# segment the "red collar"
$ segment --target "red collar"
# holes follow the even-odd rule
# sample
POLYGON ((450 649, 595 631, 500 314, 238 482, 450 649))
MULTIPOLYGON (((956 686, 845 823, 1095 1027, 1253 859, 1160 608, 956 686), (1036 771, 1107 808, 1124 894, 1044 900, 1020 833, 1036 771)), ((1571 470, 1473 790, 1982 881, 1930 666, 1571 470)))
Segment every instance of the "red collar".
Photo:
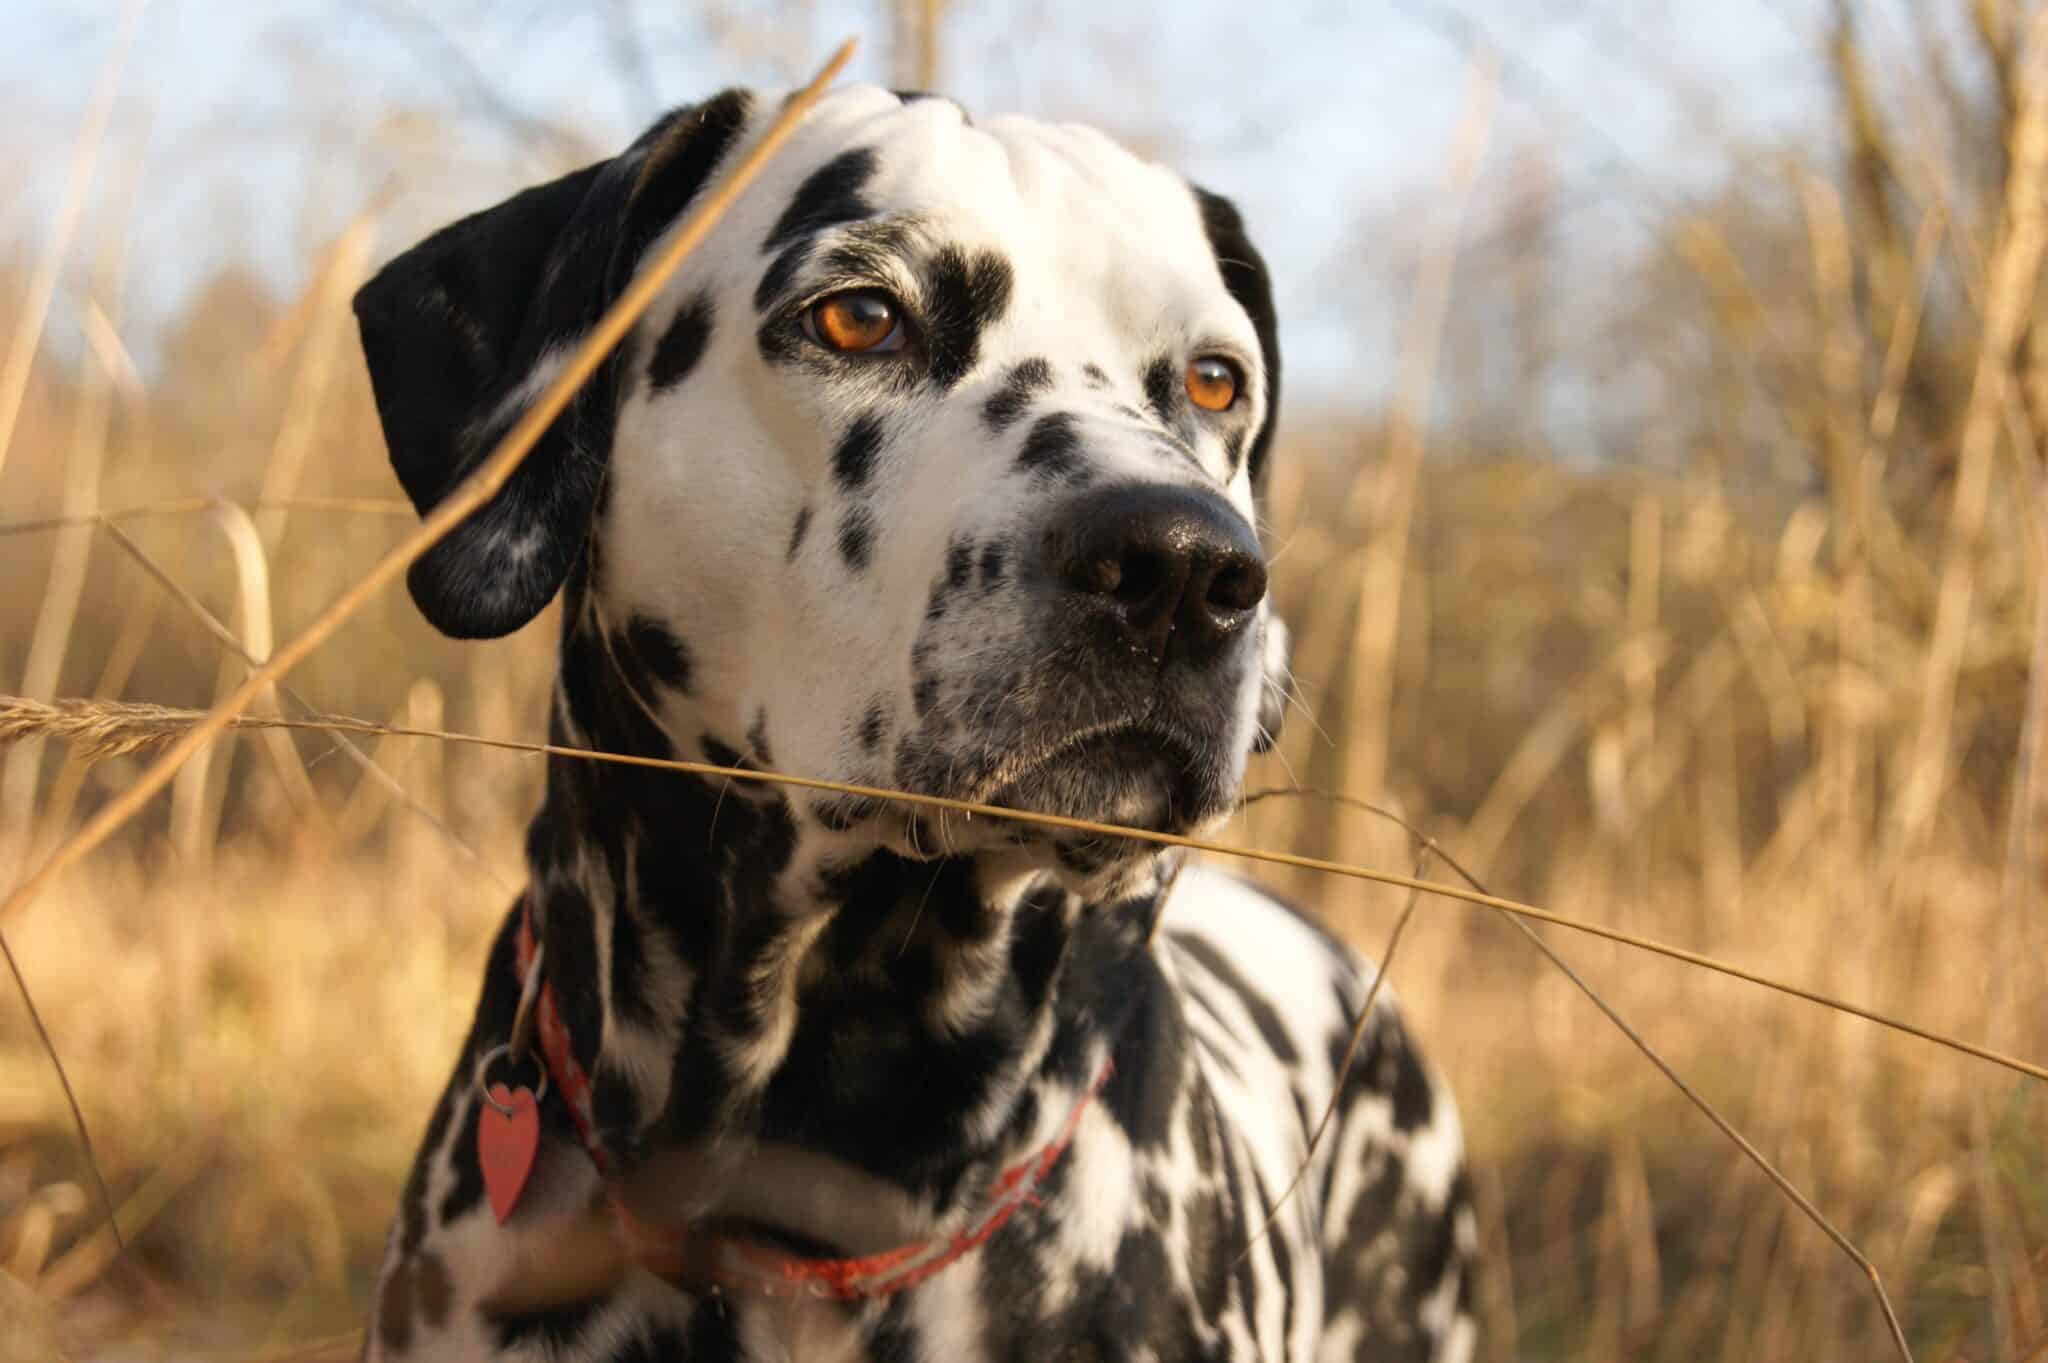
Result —
MULTIPOLYGON (((618 1227, 635 1261, 662 1277, 717 1289, 744 1290, 779 1296, 805 1295, 845 1301, 887 1296, 919 1284, 979 1248, 1024 1205, 1036 1205, 1035 1188, 1047 1177, 1069 1145, 1085 1111, 1109 1077, 1112 1063, 1106 1058, 1090 1086, 1081 1094, 1053 1140, 1004 1169, 990 1186, 987 1205, 952 1233, 854 1258, 806 1258, 771 1249, 756 1242, 719 1233, 650 1226, 636 1218, 614 1197, 612 1204, 618 1227)), ((609 1172, 605 1155, 595 1133, 589 1078, 576 1059, 551 987, 543 975, 534 1004, 534 1032, 550 1081, 568 1109, 582 1145, 601 1177, 609 1172)), ((530 899, 523 902, 516 946, 517 973, 523 986, 535 956, 530 899)))

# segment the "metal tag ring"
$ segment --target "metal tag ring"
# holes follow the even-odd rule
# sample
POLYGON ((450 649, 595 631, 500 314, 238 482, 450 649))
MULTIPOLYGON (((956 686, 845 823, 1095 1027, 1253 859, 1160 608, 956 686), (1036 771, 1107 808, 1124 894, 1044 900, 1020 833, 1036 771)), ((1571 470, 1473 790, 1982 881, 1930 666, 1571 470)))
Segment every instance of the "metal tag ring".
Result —
MULTIPOLYGON (((481 1100, 503 1116, 514 1116, 514 1109, 498 1102, 491 1097, 488 1076, 491 1065, 500 1059, 516 1060, 510 1043, 500 1043, 484 1053, 477 1062, 474 1077, 474 1085, 481 1100)), ((536 1105, 544 1098, 548 1090, 549 1071, 539 1057, 529 1050, 523 1057, 533 1064, 539 1076, 539 1082, 532 1092, 536 1105)))

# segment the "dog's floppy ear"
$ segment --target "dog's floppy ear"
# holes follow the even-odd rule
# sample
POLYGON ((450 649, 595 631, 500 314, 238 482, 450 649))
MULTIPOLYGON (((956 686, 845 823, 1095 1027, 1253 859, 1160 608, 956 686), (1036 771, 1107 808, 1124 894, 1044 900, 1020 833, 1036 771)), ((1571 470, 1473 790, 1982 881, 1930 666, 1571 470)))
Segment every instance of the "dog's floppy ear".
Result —
POLYGON ((1246 233, 1240 213, 1231 201, 1194 185, 1193 189, 1208 239, 1227 289, 1251 319, 1261 348, 1265 378, 1265 417, 1250 446, 1248 465, 1253 487, 1261 487, 1277 424, 1281 387, 1281 359, 1270 275, 1263 258, 1246 233))
MULTIPOLYGON (((377 406, 396 476, 422 515, 446 495, 491 449, 556 374, 633 273, 644 251, 707 180, 745 124, 748 100, 741 92, 731 92, 666 117, 623 154, 530 190, 446 227, 388 263, 353 300, 377 406)), ((407 578, 417 605, 433 625, 456 638, 497 637, 535 617, 562 584, 583 545, 612 444, 617 351, 560 415, 504 487, 415 563, 407 578)))

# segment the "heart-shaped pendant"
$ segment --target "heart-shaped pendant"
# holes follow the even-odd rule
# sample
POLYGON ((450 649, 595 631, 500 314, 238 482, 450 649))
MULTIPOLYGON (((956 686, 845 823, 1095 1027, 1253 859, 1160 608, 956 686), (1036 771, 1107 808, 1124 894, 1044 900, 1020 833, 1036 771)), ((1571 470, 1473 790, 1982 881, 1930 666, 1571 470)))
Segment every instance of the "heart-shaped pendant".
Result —
POLYGON ((498 1222, 503 1225, 518 1202, 535 1162, 539 1137, 539 1117, 534 1093, 524 1087, 512 1088, 497 1083, 488 1089, 489 1101, 480 1108, 477 1127, 477 1155, 487 1196, 498 1222))

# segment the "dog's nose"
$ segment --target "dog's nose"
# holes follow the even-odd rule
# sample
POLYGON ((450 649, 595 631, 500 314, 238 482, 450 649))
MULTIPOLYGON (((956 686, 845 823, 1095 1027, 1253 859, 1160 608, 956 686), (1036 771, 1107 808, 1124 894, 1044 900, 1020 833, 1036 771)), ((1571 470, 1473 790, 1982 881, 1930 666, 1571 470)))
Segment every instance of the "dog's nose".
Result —
POLYGON ((1252 528, 1222 498, 1194 489, 1159 484, 1115 487, 1088 495, 1069 511, 1049 539, 1054 578, 1075 603, 1109 614, 1128 639, 1161 659, 1170 645, 1194 662, 1212 654, 1248 621, 1266 592, 1266 567, 1252 528))

